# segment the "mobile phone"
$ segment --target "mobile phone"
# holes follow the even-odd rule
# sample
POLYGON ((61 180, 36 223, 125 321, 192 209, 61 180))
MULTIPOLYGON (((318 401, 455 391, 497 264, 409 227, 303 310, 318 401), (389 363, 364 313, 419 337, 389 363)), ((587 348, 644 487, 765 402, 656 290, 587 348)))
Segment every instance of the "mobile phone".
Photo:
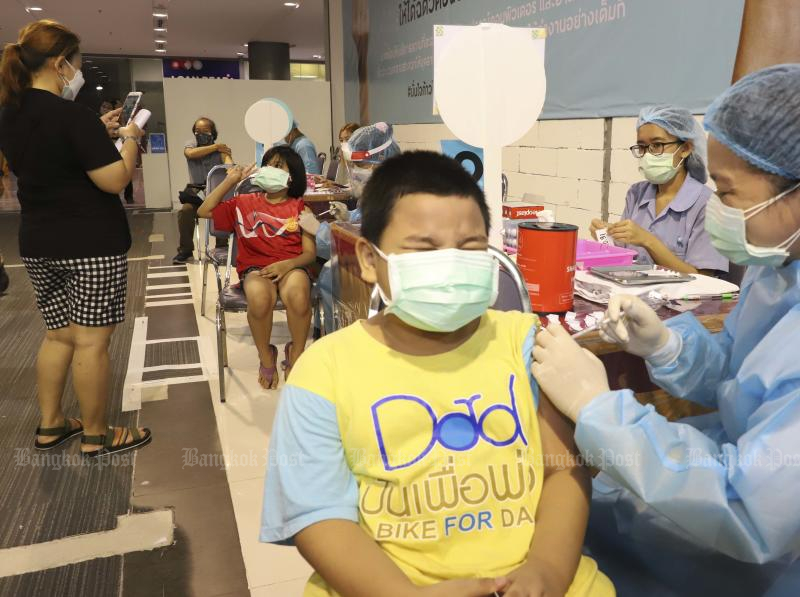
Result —
POLYGON ((129 125, 141 100, 142 92, 130 92, 125 99, 119 119, 119 123, 122 128, 129 125))

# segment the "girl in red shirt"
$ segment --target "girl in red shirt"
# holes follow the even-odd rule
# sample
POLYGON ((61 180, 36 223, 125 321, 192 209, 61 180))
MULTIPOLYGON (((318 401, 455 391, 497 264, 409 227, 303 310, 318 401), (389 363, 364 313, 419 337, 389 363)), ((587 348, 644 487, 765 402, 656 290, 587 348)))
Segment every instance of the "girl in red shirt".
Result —
POLYGON ((310 294, 311 282, 306 268, 315 261, 315 239, 299 227, 299 216, 304 208, 303 196, 306 189, 306 173, 301 157, 288 146, 278 146, 270 149, 264 156, 261 168, 234 166, 229 169, 226 179, 208 195, 198 210, 198 217, 213 219, 215 229, 234 232, 237 240, 236 269, 248 299, 247 319, 260 359, 259 382, 264 389, 274 389, 278 386, 277 363, 278 350, 270 341, 273 323, 273 311, 279 295, 285 307, 292 341, 285 348, 286 361, 285 378, 304 349, 310 328, 311 314, 310 294), (220 202, 238 183, 252 175, 252 179, 244 183, 248 187, 227 201, 220 202))

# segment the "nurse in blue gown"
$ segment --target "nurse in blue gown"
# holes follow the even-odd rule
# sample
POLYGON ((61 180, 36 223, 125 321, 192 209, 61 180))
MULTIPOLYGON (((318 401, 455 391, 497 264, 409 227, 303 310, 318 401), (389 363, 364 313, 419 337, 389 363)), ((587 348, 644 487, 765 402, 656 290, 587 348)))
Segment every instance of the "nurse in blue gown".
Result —
POLYGON ((706 208, 706 228, 716 249, 733 262, 748 266, 737 308, 727 317, 723 331, 712 336, 690 312, 663 323, 649 307, 635 297, 619 296, 612 298, 600 335, 646 360, 651 379, 666 391, 715 410, 713 414, 671 422, 637 401, 630 390, 610 391, 603 364, 556 326, 537 335, 532 372, 553 403, 576 424, 575 439, 586 461, 602 471, 595 480, 587 547, 622 595, 739 595, 800 596, 800 278, 800 63, 766 68, 745 77, 715 100, 704 117, 709 138, 709 169, 718 189, 706 208))

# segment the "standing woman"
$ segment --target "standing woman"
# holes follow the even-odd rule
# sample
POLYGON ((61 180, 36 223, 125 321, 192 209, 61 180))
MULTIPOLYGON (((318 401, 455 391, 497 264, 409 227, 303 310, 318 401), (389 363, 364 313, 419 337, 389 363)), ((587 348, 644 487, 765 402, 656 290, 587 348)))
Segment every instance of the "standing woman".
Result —
POLYGON ((106 415, 109 387, 109 341, 116 324, 124 321, 127 277, 127 255, 131 239, 126 217, 118 195, 132 179, 141 131, 135 124, 118 130, 123 143, 121 153, 116 150, 102 121, 87 108, 73 102, 83 83, 79 37, 57 21, 43 20, 29 24, 20 33, 18 43, 6 45, 0 65, 0 146, 18 180, 18 195, 21 206, 20 253, 36 294, 37 304, 47 329, 36 363, 41 423, 36 432, 35 447, 40 450, 52 449, 81 434, 82 453, 93 456, 139 448, 152 440, 149 430, 107 427, 106 415), (82 419, 65 419, 61 400, 70 364, 82 419))

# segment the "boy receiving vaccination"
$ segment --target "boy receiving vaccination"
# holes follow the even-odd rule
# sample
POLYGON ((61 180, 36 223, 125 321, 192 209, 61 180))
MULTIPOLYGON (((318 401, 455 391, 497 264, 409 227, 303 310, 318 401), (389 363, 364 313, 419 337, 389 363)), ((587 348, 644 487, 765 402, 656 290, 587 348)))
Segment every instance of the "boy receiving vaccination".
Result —
POLYGON ((496 592, 507 596, 560 595, 601 597, 615 594, 611 583, 581 551, 588 514, 590 486, 589 472, 576 463, 571 428, 539 392, 529 372, 537 320, 534 315, 488 310, 496 298, 498 265, 488 252, 489 213, 483 194, 469 174, 456 162, 433 152, 411 152, 389 159, 376 170, 363 190, 361 233, 356 249, 364 281, 378 284, 387 307, 371 319, 354 324, 313 344, 299 361, 282 393, 271 440, 261 533, 262 542, 294 543, 316 571, 305 588, 304 596, 485 596, 496 592))
POLYGON ((288 325, 292 340, 285 346, 285 377, 304 349, 311 322, 310 289, 311 285, 307 267, 315 261, 315 246, 313 237, 301 231, 298 219, 304 208, 303 196, 306 189, 306 172, 300 156, 288 146, 278 146, 267 151, 262 160, 262 168, 234 166, 230 168, 226 179, 210 193, 198 210, 198 217, 212 219, 216 229, 235 232, 237 243, 236 269, 247 298, 247 315, 250 328, 260 358, 259 383, 265 389, 278 388, 277 347, 270 343, 274 308, 279 295, 285 307, 288 325), (252 174, 252 179, 245 182, 245 191, 222 203, 223 198, 239 183, 252 174))

